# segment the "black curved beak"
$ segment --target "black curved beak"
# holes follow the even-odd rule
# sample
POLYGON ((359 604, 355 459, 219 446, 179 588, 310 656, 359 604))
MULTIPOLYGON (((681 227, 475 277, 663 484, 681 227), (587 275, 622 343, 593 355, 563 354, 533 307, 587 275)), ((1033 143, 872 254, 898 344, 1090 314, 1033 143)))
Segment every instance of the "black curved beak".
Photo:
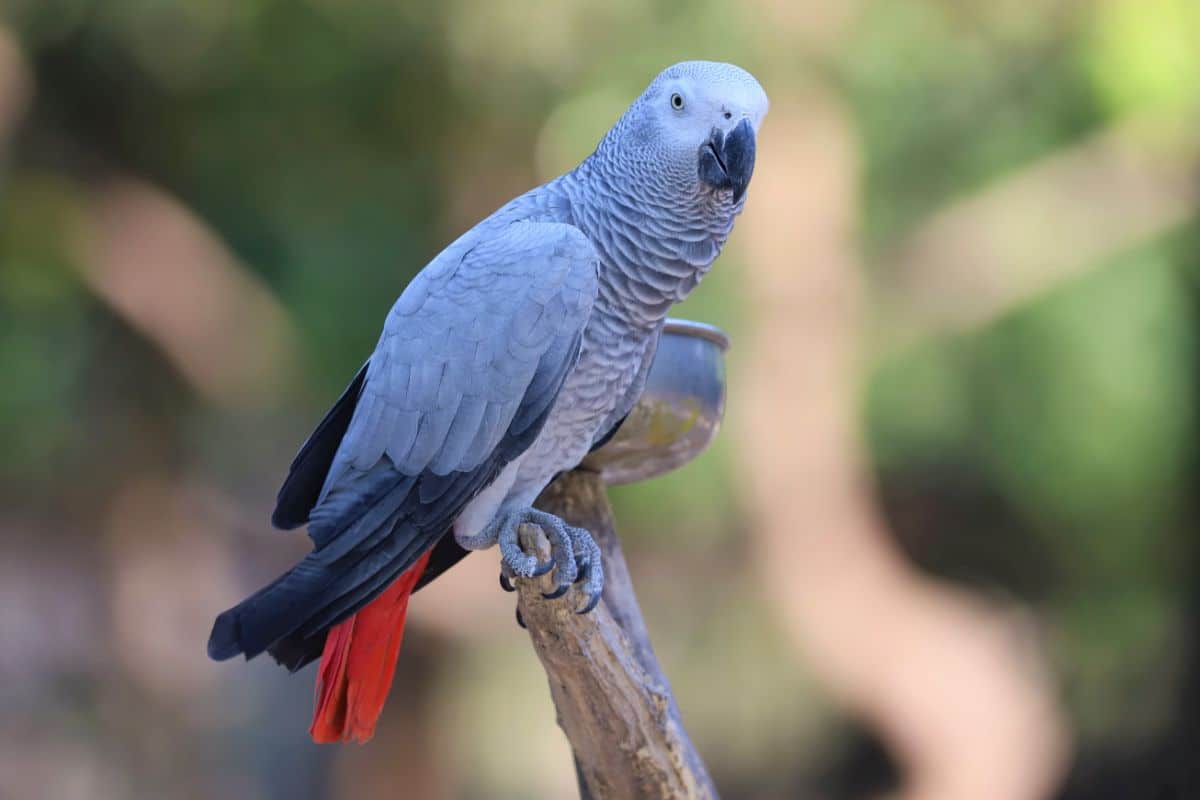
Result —
POLYGON ((703 183, 716 190, 732 189, 735 204, 744 196, 752 175, 755 159, 755 135, 749 120, 744 119, 727 134, 715 128, 706 143, 700 148, 698 168, 699 178, 703 183))

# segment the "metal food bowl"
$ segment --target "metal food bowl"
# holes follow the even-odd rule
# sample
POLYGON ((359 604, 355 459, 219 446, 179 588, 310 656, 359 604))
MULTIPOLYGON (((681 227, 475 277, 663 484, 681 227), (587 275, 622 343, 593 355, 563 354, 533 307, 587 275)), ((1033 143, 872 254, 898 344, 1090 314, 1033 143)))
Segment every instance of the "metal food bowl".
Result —
POLYGON ((600 472, 608 485, 628 484, 665 474, 692 460, 706 449, 715 436, 723 416, 725 400, 725 377, 723 356, 729 345, 729 336, 714 326, 686 320, 667 319, 643 394, 613 438, 585 458, 581 466, 600 472))

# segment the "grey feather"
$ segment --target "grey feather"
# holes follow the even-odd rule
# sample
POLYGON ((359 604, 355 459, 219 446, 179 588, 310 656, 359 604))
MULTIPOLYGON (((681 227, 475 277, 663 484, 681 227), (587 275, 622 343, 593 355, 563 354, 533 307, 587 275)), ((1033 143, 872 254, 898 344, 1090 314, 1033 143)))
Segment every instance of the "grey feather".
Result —
POLYGON ((408 286, 390 314, 372 360, 358 414, 351 424, 338 460, 366 470, 384 454, 404 474, 418 474, 429 467, 439 474, 470 468, 483 460, 511 420, 542 358, 549 350, 565 356, 564 341, 571 341, 583 327, 594 299, 598 256, 590 241, 572 226, 560 223, 502 222, 476 230, 447 250, 408 286), (408 376, 407 386, 399 393, 397 376, 408 376), (453 301, 462 294, 471 298, 469 303, 453 301))

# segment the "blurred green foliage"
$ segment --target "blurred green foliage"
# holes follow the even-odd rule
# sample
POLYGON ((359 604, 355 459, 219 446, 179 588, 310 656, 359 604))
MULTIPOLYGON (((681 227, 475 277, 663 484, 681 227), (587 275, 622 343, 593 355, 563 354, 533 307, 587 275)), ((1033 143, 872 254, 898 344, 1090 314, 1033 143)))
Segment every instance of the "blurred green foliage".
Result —
MULTIPOLYGON (((971 474, 1005 502, 1038 539, 1051 571, 1043 606, 1052 619, 1071 709, 1090 735, 1104 737, 1144 716, 1151 705, 1161 719, 1174 713, 1168 702, 1132 708, 1127 693, 1148 693, 1178 670, 1178 642, 1190 624, 1176 614, 1195 575, 1187 570, 1196 522, 1197 305, 1195 280, 1200 264, 1196 224, 1095 265, 1089 273, 1014 311, 985 330, 938 339, 880 364, 869 384, 865 415, 873 453, 886 480, 922 472, 971 474)), ((1120 1, 1095 4, 1093 16, 1062 14, 1053 25, 965 30, 946 6, 877 3, 847 74, 868 155, 864 242, 869 252, 884 252, 932 210, 1134 113, 1165 114, 1168 128, 1199 114, 1200 6, 1167 0, 1145 3, 1120 1)), ((990 570, 983 553, 969 571, 987 581, 990 570)))

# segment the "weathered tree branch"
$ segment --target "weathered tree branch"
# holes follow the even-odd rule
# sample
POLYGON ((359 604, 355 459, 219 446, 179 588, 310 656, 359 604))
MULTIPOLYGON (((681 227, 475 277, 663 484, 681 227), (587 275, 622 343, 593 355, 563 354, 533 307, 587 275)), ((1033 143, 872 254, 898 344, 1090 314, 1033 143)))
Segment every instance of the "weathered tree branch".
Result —
MULTIPOLYGON (((669 685, 654 655, 616 534, 603 480, 597 473, 579 470, 559 477, 538 499, 536 506, 590 531, 603 551, 606 580, 602 601, 592 613, 578 616, 570 599, 545 600, 540 594, 553 588, 551 576, 518 582, 519 610, 527 625, 535 649, 547 673, 559 723, 573 747, 583 797, 598 800, 648 798, 718 798, 714 786, 686 732, 669 685)), ((545 559, 550 551, 545 538, 535 528, 525 527, 521 533, 523 544, 545 559)))

